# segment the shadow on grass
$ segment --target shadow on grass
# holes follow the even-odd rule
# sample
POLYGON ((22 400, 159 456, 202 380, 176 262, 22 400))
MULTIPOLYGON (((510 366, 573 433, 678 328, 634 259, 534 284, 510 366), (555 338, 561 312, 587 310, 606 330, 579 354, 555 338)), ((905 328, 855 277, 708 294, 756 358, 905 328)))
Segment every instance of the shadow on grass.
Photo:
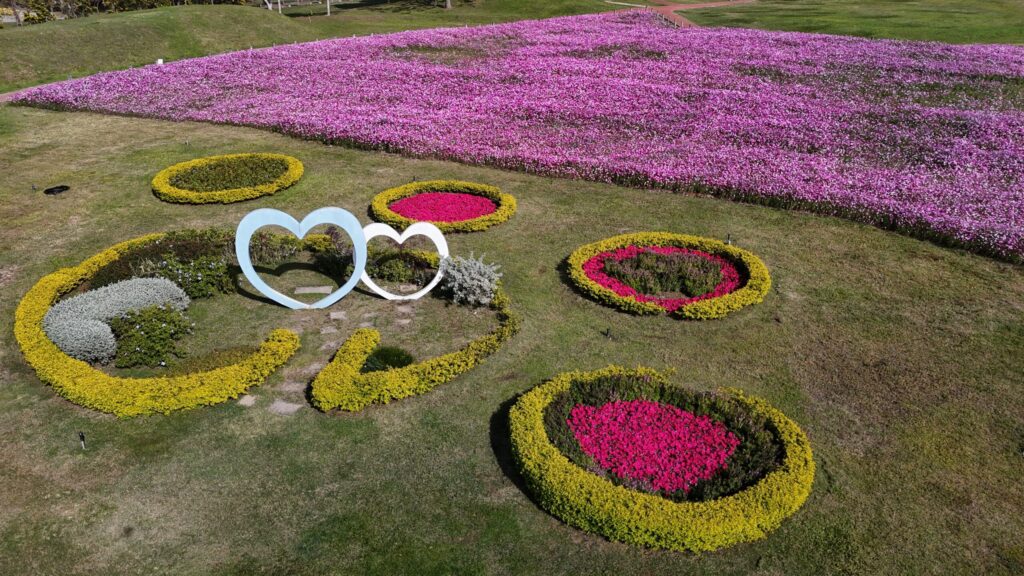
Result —
MULTIPOLYGON (((244 286, 241 282, 244 275, 238 266, 232 266, 230 272, 233 287, 236 293, 239 295, 256 302, 278 306, 278 303, 244 286)), ((254 266, 255 272, 268 274, 279 278, 288 272, 301 270, 306 271, 311 271, 322 275, 322 271, 316 267, 313 263, 295 262, 290 262, 278 266, 275 268, 271 268, 264 266, 254 266)), ((337 282, 325 274, 324 278, 335 284, 337 289, 337 282)))
POLYGON ((509 413, 511 408, 521 395, 518 394, 512 398, 503 402, 490 418, 489 434, 491 446, 498 464, 504 475, 512 481, 514 485, 536 504, 528 490, 524 479, 519 472, 513 454, 509 426, 509 413))

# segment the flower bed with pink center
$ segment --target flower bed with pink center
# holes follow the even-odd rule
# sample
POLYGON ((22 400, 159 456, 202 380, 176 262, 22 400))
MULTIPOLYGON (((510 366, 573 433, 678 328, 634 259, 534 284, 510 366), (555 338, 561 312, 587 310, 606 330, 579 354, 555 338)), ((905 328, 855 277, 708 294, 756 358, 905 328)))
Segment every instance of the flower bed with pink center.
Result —
POLYGON ((388 205, 392 211, 408 219, 419 221, 442 222, 457 222, 469 220, 494 213, 497 209, 496 203, 490 199, 482 196, 464 193, 442 192, 423 192, 399 200, 388 205))
POLYGON ((589 279, 623 297, 657 305, 669 312, 673 312, 685 305, 695 302, 723 296, 732 292, 742 286, 743 281, 742 276, 736 265, 725 258, 697 250, 672 246, 628 246, 614 250, 603 252, 586 261, 583 265, 583 270, 589 279), (609 260, 620 261, 633 258, 645 252, 652 252, 660 254, 687 254, 701 257, 720 265, 722 279, 710 292, 689 297, 679 298, 667 298, 656 295, 642 294, 632 287, 605 273, 605 265, 609 260))
POLYGON ((687 491, 699 481, 711 478, 725 463, 739 444, 739 439, 722 424, 706 416, 697 416, 673 406, 645 400, 611 402, 599 407, 578 404, 571 411, 568 424, 584 452, 590 456, 603 468, 619 477, 651 486, 654 490, 670 492, 687 491))

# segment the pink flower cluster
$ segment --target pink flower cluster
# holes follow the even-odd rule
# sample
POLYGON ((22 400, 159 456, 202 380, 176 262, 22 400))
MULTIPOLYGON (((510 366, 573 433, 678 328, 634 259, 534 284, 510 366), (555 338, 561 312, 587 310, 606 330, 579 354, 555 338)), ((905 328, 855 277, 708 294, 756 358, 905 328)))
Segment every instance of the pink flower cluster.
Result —
POLYGON ((676 29, 664 26, 648 11, 632 11, 469 28, 438 29, 323 41, 232 53, 96 75, 29 90, 15 99, 20 103, 171 119, 206 121, 263 127, 306 138, 533 172, 650 187, 685 188, 728 197, 837 215, 1014 259, 1024 258, 1024 107, 1012 87, 1024 80, 1024 46, 943 44, 720 28, 676 29))
POLYGON ((599 407, 580 405, 574 406, 567 421, 582 450, 603 468, 619 477, 644 483, 659 491, 687 491, 698 482, 712 477, 725 463, 739 444, 739 439, 721 423, 704 416, 697 416, 673 406, 644 400, 610 402, 599 407))
POLYGON ((497 206, 491 199, 473 194, 446 192, 421 192, 409 197, 403 198, 389 205, 389 209, 403 217, 418 221, 439 222, 456 222, 469 220, 493 213, 497 210, 497 206))
POLYGON ((637 301, 651 303, 664 308, 667 312, 672 312, 685 305, 702 300, 719 297, 741 288, 742 280, 740 273, 735 264, 724 258, 701 251, 672 246, 628 246, 611 251, 603 252, 587 260, 582 267, 584 272, 591 280, 623 297, 633 298, 637 301), (635 257, 644 252, 654 252, 662 254, 680 253, 700 256, 721 265, 722 279, 711 292, 690 298, 665 298, 637 293, 635 289, 608 275, 604 271, 605 262, 609 260, 619 261, 635 257))

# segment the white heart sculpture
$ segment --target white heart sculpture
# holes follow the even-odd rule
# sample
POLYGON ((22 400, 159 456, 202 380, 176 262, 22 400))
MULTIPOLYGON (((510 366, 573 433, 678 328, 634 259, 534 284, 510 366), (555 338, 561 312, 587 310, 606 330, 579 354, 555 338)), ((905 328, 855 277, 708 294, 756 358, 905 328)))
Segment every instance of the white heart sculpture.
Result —
POLYGON ((258 209, 245 216, 239 224, 236 231, 235 244, 236 257, 246 278, 256 289, 269 298, 289 308, 296 309, 316 309, 325 308, 337 302, 351 291, 365 274, 365 267, 367 259, 367 245, 362 226, 353 214, 343 209, 334 207, 327 207, 313 211, 304 218, 301 223, 286 213, 273 209, 258 209), (287 296, 270 287, 256 272, 250 260, 249 247, 253 235, 259 228, 274 225, 284 228, 300 239, 316 226, 322 224, 332 224, 344 230, 352 240, 354 269, 351 278, 334 292, 315 303, 307 304, 287 296))
MULTIPOLYGON (((364 235, 367 242, 374 237, 383 236, 390 238, 400 245, 411 237, 422 235, 434 242, 441 261, 449 255, 447 242, 442 233, 435 225, 427 222, 418 222, 411 225, 400 234, 391 226, 381 223, 368 224, 363 230, 364 235)), ((368 289, 388 300, 417 300, 432 290, 441 281, 442 275, 440 269, 431 282, 422 289, 414 293, 406 295, 396 295, 380 288, 363 269, 361 280, 368 289)))

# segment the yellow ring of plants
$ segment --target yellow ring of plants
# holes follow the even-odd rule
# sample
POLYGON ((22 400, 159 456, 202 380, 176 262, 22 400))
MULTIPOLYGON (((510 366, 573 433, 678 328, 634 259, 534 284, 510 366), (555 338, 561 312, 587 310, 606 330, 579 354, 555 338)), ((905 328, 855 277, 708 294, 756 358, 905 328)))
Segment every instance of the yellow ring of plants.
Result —
POLYGON ((680 307, 672 315, 681 318, 700 320, 720 318, 731 312, 752 304, 761 303, 771 287, 770 273, 764 263, 753 253, 715 239, 689 235, 661 232, 641 232, 615 236, 582 246, 573 252, 567 259, 567 271, 574 285, 585 294, 601 303, 635 314, 664 314, 666 309, 654 304, 619 295, 589 278, 583 269, 583 265, 592 258, 604 252, 630 246, 672 246, 698 250, 730 259, 747 274, 747 281, 741 288, 721 296, 693 302, 680 307))
POLYGON ((765 401, 734 389, 724 389, 752 410, 764 415, 777 431, 785 450, 781 466, 747 489, 732 495, 708 501, 677 502, 617 485, 572 463, 549 439, 543 422, 546 407, 574 383, 585 383, 616 375, 658 376, 656 371, 644 368, 630 370, 613 366, 599 371, 564 373, 524 394, 510 410, 510 429, 512 448, 528 488, 541 507, 570 525, 626 543, 673 550, 702 552, 763 538, 802 506, 811 491, 815 469, 810 443, 799 426, 765 401))
POLYGON ((61 269, 40 279, 25 295, 16 310, 14 332, 25 359, 42 381, 51 385, 60 395, 77 404, 123 417, 162 413, 219 403, 237 397, 250 387, 261 383, 299 349, 299 338, 295 333, 282 329, 274 330, 252 355, 234 364, 208 371, 173 377, 129 378, 111 376, 63 353, 47 336, 42 327, 43 318, 55 301, 101 269, 134 248, 159 239, 164 234, 152 234, 117 244, 73 267, 61 269))
MULTIPOLYGON (((519 319, 510 311, 510 300, 500 287, 489 306, 498 313, 499 325, 495 330, 471 342, 457 351, 404 367, 369 373, 360 373, 361 367, 380 342, 380 333, 373 329, 359 329, 343 343, 329 364, 318 373, 311 385, 312 403, 323 412, 337 408, 355 412, 375 403, 384 404, 394 400, 422 394, 470 370, 499 349, 501 345, 519 331, 519 319)), ((423 256, 432 260, 432 265, 436 266, 438 261, 436 253, 423 256)))
POLYGON ((417 221, 405 217, 391 210, 390 205, 399 200, 425 192, 444 192, 470 194, 487 198, 495 202, 497 207, 494 212, 470 219, 452 222, 431 221, 434 225, 444 232, 470 232, 481 231, 508 220, 514 215, 517 205, 514 197, 493 186, 471 182, 452 180, 435 180, 415 182, 383 191, 374 197, 371 203, 371 214, 377 220, 402 230, 417 221))
POLYGON ((304 174, 304 166, 298 159, 287 155, 268 153, 243 153, 205 157, 175 164, 159 172, 152 180, 152 188, 155 195, 161 199, 169 202, 194 204, 217 203, 225 204, 248 200, 278 192, 295 184, 304 174), (273 181, 255 186, 209 191, 200 191, 178 188, 171 183, 173 177, 185 171, 226 160, 247 157, 280 160, 286 162, 287 170, 273 181))

